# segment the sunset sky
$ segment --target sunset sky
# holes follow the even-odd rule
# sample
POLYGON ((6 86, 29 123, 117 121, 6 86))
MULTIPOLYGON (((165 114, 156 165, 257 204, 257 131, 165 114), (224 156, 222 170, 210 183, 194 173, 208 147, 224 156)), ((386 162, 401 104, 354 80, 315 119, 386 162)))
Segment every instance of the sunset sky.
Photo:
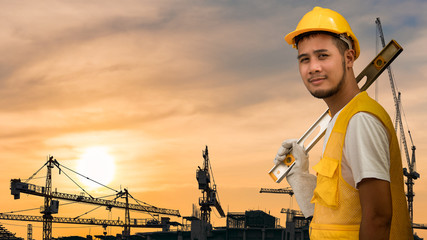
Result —
MULTIPOLYGON (((287 183, 275 184, 267 174, 273 165, 274 156, 282 141, 289 138, 299 138, 326 109, 325 103, 312 97, 303 86, 297 69, 296 52, 282 38, 294 29, 303 15, 317 5, 333 9, 341 13, 349 22, 360 43, 362 53, 356 62, 355 72, 359 73, 373 58, 381 48, 377 40, 375 18, 381 17, 386 42, 395 39, 405 49, 392 65, 395 80, 402 97, 405 130, 409 127, 416 150, 417 170, 422 177, 415 183, 414 222, 427 224, 427 209, 423 205, 427 200, 427 130, 424 125, 427 121, 427 47, 427 2, 423 0, 357 1, 224 0, 212 1, 195 0, 121 1, 106 0, 100 1, 33 1, 18 1, 0 1, 0 117, 1 121, 0 142, 0 212, 39 216, 39 207, 44 204, 41 197, 22 194, 20 200, 14 200, 10 192, 10 179, 30 177, 52 156, 65 166, 100 181, 117 190, 125 188, 137 199, 157 207, 179 210, 182 216, 189 216, 201 196, 196 179, 196 169, 203 164, 202 152, 207 144, 221 203, 225 212, 241 212, 261 209, 279 218, 281 225, 285 225, 285 215, 280 213, 281 208, 298 207, 294 199, 292 204, 288 195, 259 194, 260 187, 277 188, 289 187, 287 183)), ((386 108, 391 118, 395 118, 394 104, 387 74, 383 74, 368 92, 386 108)), ((53 237, 102 233, 102 227, 75 225, 53 224, 53 237)), ((27 223, 33 224, 33 238, 42 239, 42 223, 0 220, 0 225, 26 239, 27 223)), ((83 192, 65 176, 54 169, 53 186, 60 192, 79 194, 83 192)), ((60 206, 58 216, 75 217, 91 210, 96 206, 72 204, 60 206)), ((124 219, 124 211, 113 211, 110 215, 103 207, 81 218, 124 219)), ((70 175, 96 197, 115 194, 107 189, 95 189, 70 175)), ((310 167, 320 159, 320 143, 310 153, 310 167)), ((44 186, 44 168, 31 183, 44 186)), ((224 226, 226 221, 212 213, 213 226, 224 226)), ((147 214, 131 212, 131 218, 150 218, 147 214)), ((416 230, 419 236, 427 238, 427 230, 416 230)), ((116 234, 123 229, 113 227, 109 233, 116 234)), ((145 230, 132 228, 132 234, 145 230)), ((181 218, 171 217, 181 223, 181 218)))

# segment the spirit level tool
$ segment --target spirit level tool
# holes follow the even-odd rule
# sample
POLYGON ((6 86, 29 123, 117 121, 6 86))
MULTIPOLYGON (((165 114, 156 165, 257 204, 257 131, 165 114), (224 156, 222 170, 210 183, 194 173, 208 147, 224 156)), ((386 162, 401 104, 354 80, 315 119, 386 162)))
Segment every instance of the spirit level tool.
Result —
MULTIPOLYGON (((389 44, 374 58, 356 78, 357 84, 366 77, 366 81, 360 89, 364 92, 366 90, 403 50, 403 49, 395 40, 391 40, 389 44)), ((327 109, 321 116, 303 135, 296 143, 303 147, 308 153, 314 145, 324 136, 327 126, 331 118, 329 115, 327 109), (311 135, 316 133, 317 133, 306 147, 304 147, 304 143, 311 135)), ((269 174, 275 182, 280 183, 293 167, 295 163, 294 157, 290 154, 288 154, 284 161, 274 166, 269 172, 269 174)))

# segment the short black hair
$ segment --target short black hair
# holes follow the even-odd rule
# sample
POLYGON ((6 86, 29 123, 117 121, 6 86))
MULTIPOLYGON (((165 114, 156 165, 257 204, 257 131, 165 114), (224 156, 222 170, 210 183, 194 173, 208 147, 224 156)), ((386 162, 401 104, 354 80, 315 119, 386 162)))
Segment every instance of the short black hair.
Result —
POLYGON ((310 31, 312 32, 307 32, 299 35, 295 37, 295 45, 298 49, 298 44, 301 40, 322 34, 324 34, 329 35, 333 37, 332 40, 333 42, 336 46, 341 54, 344 55, 344 52, 349 49, 349 48, 348 44, 341 39, 339 35, 331 32, 323 31, 310 31))

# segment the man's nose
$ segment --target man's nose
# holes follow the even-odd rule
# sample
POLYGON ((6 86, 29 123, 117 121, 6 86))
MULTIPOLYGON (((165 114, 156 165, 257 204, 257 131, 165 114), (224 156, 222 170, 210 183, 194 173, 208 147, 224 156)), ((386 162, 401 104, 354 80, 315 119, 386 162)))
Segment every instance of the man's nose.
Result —
POLYGON ((309 68, 310 74, 320 72, 321 70, 321 66, 319 62, 320 61, 315 60, 311 60, 313 61, 310 61, 310 65, 309 68))

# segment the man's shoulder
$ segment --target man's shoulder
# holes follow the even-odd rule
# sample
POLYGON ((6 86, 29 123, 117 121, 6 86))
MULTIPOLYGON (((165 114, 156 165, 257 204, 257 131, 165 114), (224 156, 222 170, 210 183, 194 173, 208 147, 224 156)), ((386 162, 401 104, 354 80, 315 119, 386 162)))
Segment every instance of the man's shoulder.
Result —
POLYGON ((360 93, 354 98, 355 100, 355 105, 357 105, 357 108, 361 110, 362 111, 376 113, 386 113, 386 111, 383 106, 374 99, 370 97, 366 91, 364 91, 360 93))
POLYGON ((352 117, 349 122, 348 127, 348 129, 352 129, 355 131, 351 131, 349 132, 357 133, 357 135, 363 135, 361 136, 371 135, 378 136, 378 135, 387 137, 387 139, 390 137, 386 128, 382 122, 374 115, 372 113, 366 112, 359 112, 352 116, 352 117))

